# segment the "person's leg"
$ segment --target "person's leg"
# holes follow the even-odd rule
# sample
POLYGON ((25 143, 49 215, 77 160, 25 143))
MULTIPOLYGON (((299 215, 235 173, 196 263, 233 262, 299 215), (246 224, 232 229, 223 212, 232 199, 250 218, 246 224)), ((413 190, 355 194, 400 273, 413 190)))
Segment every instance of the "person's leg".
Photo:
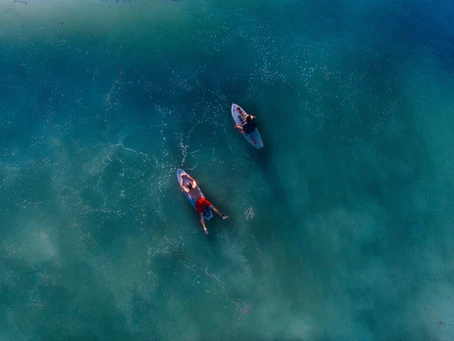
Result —
POLYGON ((204 230, 205 234, 207 234, 208 236, 208 231, 206 227, 205 221, 203 213, 204 209, 204 206, 203 201, 200 200, 196 202, 196 209, 200 216, 201 220, 200 220, 204 230))
POLYGON ((209 234, 205 224, 205 220, 203 215, 203 211, 202 213, 199 213, 201 220, 200 220, 204 230, 205 234, 207 235, 209 234))
POLYGON ((226 219, 229 217, 224 215, 218 210, 218 209, 211 204, 210 205, 209 207, 216 213, 224 219, 226 219))
POLYGON ((237 132, 244 133, 242 126, 237 125, 233 126, 239 131, 237 132))

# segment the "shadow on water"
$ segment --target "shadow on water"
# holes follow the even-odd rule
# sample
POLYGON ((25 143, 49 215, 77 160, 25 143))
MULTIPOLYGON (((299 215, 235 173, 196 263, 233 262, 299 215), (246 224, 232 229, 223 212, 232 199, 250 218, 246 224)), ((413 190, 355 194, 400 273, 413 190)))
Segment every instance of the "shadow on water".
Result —
POLYGON ((277 213, 282 219, 282 224, 289 224, 293 228, 297 226, 298 222, 296 215, 293 211, 293 204, 285 191, 284 182, 281 175, 277 169, 275 162, 272 156, 273 154, 272 147, 265 147, 264 149, 256 152, 253 157, 254 161, 258 164, 258 170, 261 172, 270 188, 271 196, 269 206, 274 210, 279 209, 277 213))

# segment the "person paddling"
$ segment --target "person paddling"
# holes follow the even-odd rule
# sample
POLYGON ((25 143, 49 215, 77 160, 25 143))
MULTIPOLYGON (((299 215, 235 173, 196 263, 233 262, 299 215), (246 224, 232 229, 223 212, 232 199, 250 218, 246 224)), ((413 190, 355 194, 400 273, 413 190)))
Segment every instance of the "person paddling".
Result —
POLYGON ((256 128, 255 118, 256 117, 250 114, 246 114, 242 111, 240 107, 238 107, 237 110, 242 117, 244 122, 243 125, 235 125, 235 127, 240 133, 245 134, 250 134, 254 132, 256 128))
POLYGON ((197 183, 192 177, 185 173, 181 175, 181 181, 180 185, 185 192, 196 202, 196 210, 199 214, 201 218, 201 222, 206 235, 208 235, 208 231, 206 227, 205 220, 203 213, 205 208, 208 207, 212 209, 216 213, 223 219, 227 219, 229 217, 222 214, 217 208, 213 206, 211 202, 206 199, 202 194, 199 187, 198 187, 197 183), (188 181, 185 186, 184 182, 184 178, 186 178, 190 181, 188 181))

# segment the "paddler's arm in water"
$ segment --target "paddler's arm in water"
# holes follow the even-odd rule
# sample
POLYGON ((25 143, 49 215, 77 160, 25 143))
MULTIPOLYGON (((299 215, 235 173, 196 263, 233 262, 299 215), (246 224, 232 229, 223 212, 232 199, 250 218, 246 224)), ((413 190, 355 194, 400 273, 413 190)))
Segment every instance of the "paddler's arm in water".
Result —
POLYGON ((208 235, 208 231, 205 224, 205 219, 203 215, 203 213, 200 214, 201 220, 201 221, 205 234, 208 235))

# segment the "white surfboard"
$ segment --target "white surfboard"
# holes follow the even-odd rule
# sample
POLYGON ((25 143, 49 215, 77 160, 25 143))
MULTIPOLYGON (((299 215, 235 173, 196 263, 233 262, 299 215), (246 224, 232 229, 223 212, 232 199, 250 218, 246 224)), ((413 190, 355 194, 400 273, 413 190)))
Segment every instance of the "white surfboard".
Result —
MULTIPOLYGON (((240 106, 234 103, 233 103, 231 107, 231 113, 234 120, 236 124, 241 126, 245 123, 245 119, 247 114, 240 106)), ((257 128, 250 134, 245 134, 247 133, 242 134, 248 142, 258 149, 263 148, 263 141, 259 132, 257 128)))

